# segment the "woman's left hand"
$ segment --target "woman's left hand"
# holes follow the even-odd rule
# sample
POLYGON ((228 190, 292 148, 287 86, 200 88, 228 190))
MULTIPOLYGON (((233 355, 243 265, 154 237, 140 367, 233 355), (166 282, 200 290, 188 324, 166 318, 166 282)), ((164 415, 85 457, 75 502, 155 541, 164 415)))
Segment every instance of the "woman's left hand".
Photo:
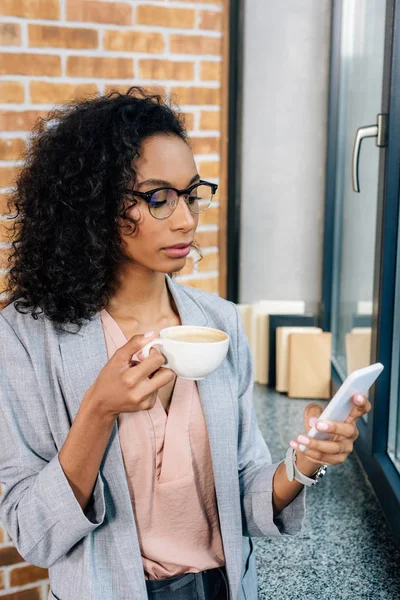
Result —
MULTIPOLYGON (((290 442, 291 446, 296 448, 297 457, 296 463, 300 471, 302 471, 302 467, 309 471, 312 464, 315 470, 320 465, 325 464, 332 465, 336 465, 345 461, 348 456, 353 450, 354 441, 358 438, 359 434, 356 425, 356 420, 370 411, 371 405, 365 396, 358 394, 353 397, 354 407, 345 422, 325 421, 327 428, 322 430, 321 426, 322 422, 318 422, 317 429, 334 435, 328 440, 320 440, 313 438, 308 438, 306 434, 297 435, 297 439, 290 442), (306 447, 306 451, 301 451, 299 447, 300 444, 306 447)), ((306 432, 314 425, 323 411, 320 405, 313 402, 307 405, 304 412, 304 425, 306 432)))

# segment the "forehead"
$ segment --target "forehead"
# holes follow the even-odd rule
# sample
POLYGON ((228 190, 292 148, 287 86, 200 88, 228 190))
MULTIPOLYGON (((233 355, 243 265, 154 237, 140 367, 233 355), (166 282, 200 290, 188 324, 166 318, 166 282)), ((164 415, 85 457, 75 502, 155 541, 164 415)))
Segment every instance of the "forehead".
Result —
POLYGON ((135 162, 135 168, 137 176, 137 183, 149 179, 161 179, 169 182, 177 187, 184 187, 197 172, 196 164, 194 160, 192 152, 186 142, 179 137, 174 135, 156 135, 143 141, 140 147, 140 155, 135 162))

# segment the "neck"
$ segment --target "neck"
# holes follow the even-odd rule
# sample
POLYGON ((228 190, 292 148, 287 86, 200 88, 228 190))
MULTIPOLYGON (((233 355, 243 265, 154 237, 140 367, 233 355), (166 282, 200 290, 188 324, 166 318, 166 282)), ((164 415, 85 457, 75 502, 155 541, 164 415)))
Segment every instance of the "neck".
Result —
POLYGON ((151 323, 170 314, 172 309, 166 281, 165 274, 140 267, 131 263, 125 263, 120 266, 118 276, 116 290, 111 296, 106 309, 114 318, 134 320, 140 323, 151 323))

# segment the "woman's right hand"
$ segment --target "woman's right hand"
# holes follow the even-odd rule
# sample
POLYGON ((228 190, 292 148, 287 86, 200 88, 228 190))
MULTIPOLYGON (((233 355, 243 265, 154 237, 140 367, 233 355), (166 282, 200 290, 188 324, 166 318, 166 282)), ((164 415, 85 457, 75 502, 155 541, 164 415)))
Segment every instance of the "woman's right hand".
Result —
POLYGON ((165 362, 164 356, 157 350, 152 348, 148 357, 138 364, 132 365, 131 358, 156 337, 154 333, 152 336, 135 335, 123 346, 117 350, 100 372, 97 378, 85 394, 85 400, 101 414, 106 419, 115 420, 121 412, 133 412, 152 409, 156 401, 158 390, 173 380, 176 374, 170 369, 160 368, 165 362))

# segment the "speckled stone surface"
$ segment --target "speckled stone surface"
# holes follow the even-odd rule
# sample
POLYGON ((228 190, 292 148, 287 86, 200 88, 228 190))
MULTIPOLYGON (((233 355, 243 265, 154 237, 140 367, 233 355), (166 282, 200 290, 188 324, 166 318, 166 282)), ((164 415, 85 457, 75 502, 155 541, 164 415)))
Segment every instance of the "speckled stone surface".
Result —
MULTIPOLYGON (((259 598, 265 600, 400 600, 400 553, 377 499, 354 452, 342 465, 328 467, 328 472, 317 487, 307 489, 307 513, 304 532, 301 537, 255 538, 256 556, 259 586, 259 598)), ((309 400, 291 399, 268 388, 256 384, 254 395, 259 425, 271 451, 273 461, 283 460, 290 440, 303 430, 303 411, 309 400)), ((322 408, 327 404, 320 401, 322 408)))

